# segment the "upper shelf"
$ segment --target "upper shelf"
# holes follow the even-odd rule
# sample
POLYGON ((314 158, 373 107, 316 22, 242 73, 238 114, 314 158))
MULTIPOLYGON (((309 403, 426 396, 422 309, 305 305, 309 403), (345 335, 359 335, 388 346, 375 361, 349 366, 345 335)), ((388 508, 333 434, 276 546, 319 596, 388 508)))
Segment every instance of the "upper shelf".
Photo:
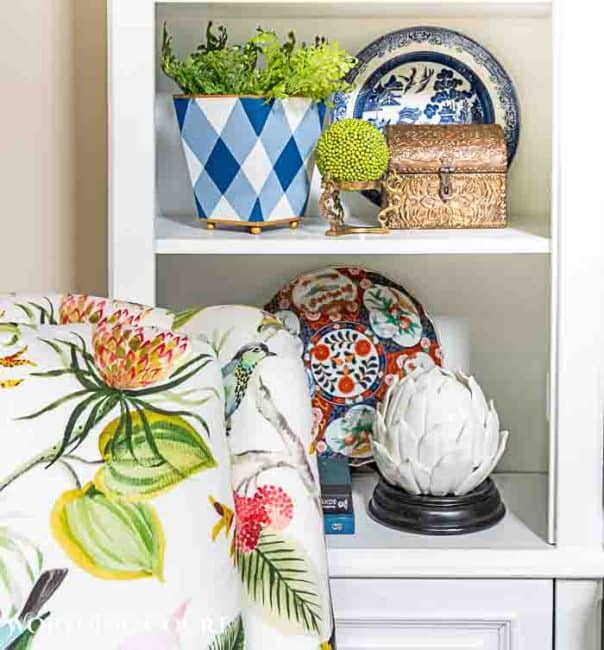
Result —
POLYGON ((241 0, 154 0, 158 5, 187 6, 196 5, 205 7, 210 13, 226 17, 242 17, 246 15, 279 17, 278 16, 294 17, 299 16, 309 17, 340 16, 398 16, 476 16, 485 15, 546 16, 551 13, 552 0, 381 0, 373 3, 361 0, 265 0, 261 2, 241 0))
POLYGON ((155 225, 156 253, 162 254, 357 254, 361 252, 371 254, 544 254, 550 253, 551 244, 550 239, 544 235, 513 227, 495 230, 404 230, 392 231, 388 234, 348 235, 334 238, 324 236, 328 224, 321 219, 308 217, 304 219, 297 231, 284 227, 277 227, 265 230, 261 235, 252 235, 245 231, 219 229, 208 232, 195 217, 158 217, 155 225))

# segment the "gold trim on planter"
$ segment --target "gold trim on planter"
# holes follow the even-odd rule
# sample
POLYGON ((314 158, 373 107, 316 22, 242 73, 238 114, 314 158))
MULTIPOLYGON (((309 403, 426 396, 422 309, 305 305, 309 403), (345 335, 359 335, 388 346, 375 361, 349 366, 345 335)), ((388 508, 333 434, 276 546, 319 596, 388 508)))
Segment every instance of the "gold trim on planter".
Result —
POLYGON ((297 217, 295 218, 282 219, 263 222, 254 222, 227 220, 215 219, 201 219, 201 221, 205 221, 207 230, 214 230, 217 225, 230 226, 237 228, 244 228, 248 229, 250 233, 256 235, 261 233, 263 229, 264 229, 285 224, 289 224, 291 229, 296 229, 298 228, 301 217, 297 217))

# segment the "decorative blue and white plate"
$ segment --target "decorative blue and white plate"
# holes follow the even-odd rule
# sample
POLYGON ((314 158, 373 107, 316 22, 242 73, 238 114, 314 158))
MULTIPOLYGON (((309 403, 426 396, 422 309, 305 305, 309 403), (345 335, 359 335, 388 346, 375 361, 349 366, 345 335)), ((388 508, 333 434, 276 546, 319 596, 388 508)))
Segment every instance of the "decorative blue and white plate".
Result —
POLYGON ((450 29, 423 26, 403 29, 386 35, 374 41, 357 55, 360 64, 349 74, 348 81, 356 85, 353 93, 337 93, 333 115, 334 120, 352 117, 365 119, 381 129, 388 124, 406 123, 437 124, 497 123, 503 127, 507 144, 508 162, 512 161, 517 148, 520 128, 520 111, 515 88, 509 76, 501 65, 486 49, 470 38, 450 29))

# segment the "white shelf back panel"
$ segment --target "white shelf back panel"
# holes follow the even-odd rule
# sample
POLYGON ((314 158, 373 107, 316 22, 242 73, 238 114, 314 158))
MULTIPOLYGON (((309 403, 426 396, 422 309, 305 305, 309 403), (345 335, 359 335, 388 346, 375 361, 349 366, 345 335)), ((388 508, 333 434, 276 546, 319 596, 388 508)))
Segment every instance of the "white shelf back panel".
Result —
POLYGON ((401 283, 434 314, 456 316, 466 319, 470 325, 471 367, 488 395, 495 399, 503 424, 512 434, 500 469, 507 471, 548 471, 548 434, 546 418, 546 376, 549 365, 549 255, 482 256, 377 256, 357 254, 345 256, 306 255, 292 256, 226 256, 216 255, 184 256, 158 255, 158 304, 176 307, 229 303, 264 304, 285 283, 300 273, 320 268, 333 263, 362 265, 376 270, 401 283))

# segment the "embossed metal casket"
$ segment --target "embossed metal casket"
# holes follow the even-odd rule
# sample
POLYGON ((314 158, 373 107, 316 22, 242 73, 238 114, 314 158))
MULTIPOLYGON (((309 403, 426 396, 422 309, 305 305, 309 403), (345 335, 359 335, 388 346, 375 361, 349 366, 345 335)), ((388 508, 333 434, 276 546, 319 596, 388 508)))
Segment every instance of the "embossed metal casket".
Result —
POLYGON ((393 229, 470 228, 497 228, 506 226, 507 153, 503 130, 499 125, 390 125, 384 130, 391 153, 389 168, 383 181, 382 208, 379 218, 383 225, 393 229))

